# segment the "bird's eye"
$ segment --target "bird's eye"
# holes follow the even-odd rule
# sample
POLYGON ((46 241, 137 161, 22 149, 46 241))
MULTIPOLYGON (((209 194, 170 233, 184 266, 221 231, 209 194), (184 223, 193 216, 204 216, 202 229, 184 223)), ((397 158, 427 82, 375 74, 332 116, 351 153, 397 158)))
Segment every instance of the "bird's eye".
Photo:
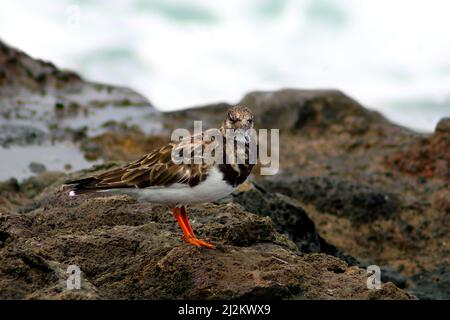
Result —
POLYGON ((249 119, 248 122, 250 124, 254 123, 253 122, 253 119, 249 119))

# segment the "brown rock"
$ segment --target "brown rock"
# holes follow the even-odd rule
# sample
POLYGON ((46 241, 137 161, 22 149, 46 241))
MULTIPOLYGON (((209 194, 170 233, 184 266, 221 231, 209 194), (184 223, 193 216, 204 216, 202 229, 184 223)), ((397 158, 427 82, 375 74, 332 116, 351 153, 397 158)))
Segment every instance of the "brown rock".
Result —
MULTIPOLYGON (((373 292, 366 287, 366 271, 355 267, 349 268, 346 263, 337 258, 323 254, 302 254, 287 237, 278 233, 270 219, 246 212, 237 204, 212 204, 193 207, 190 212, 190 218, 194 228, 200 236, 216 243, 219 249, 213 250, 196 248, 183 242, 177 226, 168 207, 144 203, 140 203, 126 196, 118 196, 95 198, 88 196, 69 198, 60 192, 47 191, 36 199, 36 208, 24 214, 11 212, 0 214, 0 233, 2 240, 0 247, 0 286, 1 298, 36 299, 205 299, 228 299, 232 298, 267 299, 301 298, 320 299, 409 299, 413 297, 390 284, 384 284, 380 293, 373 292), (65 282, 67 276, 64 271, 70 265, 78 265, 82 272, 82 290, 68 292, 65 282)), ((57 190, 57 184, 48 190, 57 190)))

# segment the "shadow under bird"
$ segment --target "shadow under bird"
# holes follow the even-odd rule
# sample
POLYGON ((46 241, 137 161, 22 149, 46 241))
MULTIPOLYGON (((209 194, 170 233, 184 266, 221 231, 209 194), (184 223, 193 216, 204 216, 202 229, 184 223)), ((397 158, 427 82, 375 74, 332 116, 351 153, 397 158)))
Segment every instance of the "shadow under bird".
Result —
POLYGON ((120 168, 110 170, 100 174, 83 179, 65 182, 69 187, 69 196, 75 196, 81 194, 101 193, 126 194, 134 197, 138 200, 171 205, 174 216, 183 232, 185 241, 196 246, 214 248, 214 245, 196 237, 187 217, 186 205, 211 202, 225 197, 230 194, 247 179, 253 167, 249 160, 249 139, 250 131, 253 127, 253 116, 251 110, 242 106, 235 106, 228 110, 220 128, 207 130, 200 133, 201 137, 192 135, 177 142, 171 142, 132 162, 120 168), (181 162, 173 160, 173 153, 182 150, 191 150, 193 155, 196 150, 204 151, 215 139, 201 139, 206 136, 213 136, 216 133, 223 138, 222 143, 218 144, 222 150, 220 161, 201 161, 181 162), (243 134, 245 148, 240 152, 233 142, 231 147, 235 150, 230 152, 230 145, 225 141, 226 131, 237 130, 243 134), (240 161, 230 161, 229 157, 231 153, 234 157, 244 159, 240 161))

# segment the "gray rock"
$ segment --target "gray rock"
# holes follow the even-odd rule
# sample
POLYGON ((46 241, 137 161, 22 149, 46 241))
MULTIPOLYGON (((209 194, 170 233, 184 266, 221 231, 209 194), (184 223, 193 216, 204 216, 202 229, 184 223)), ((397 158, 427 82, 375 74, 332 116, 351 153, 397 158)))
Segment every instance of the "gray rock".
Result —
POLYGON ((279 176, 262 182, 263 186, 272 191, 279 192, 300 200, 306 203, 313 203, 319 211, 347 217, 355 221, 361 221, 365 222, 372 221, 379 218, 385 218, 394 214, 398 208, 399 202, 396 195, 373 187, 344 180, 335 178, 323 177, 283 177, 279 176))
POLYGON ((298 247, 300 251, 307 253, 320 252, 329 254, 340 258, 350 265, 359 265, 358 260, 347 254, 325 241, 316 230, 314 223, 297 201, 289 197, 279 193, 270 193, 257 183, 253 183, 247 188, 241 188, 233 193, 233 201, 238 203, 244 207, 247 211, 263 216, 270 217, 274 223, 278 231, 288 236, 298 247))
POLYGON ((31 162, 29 165, 29 168, 33 173, 38 174, 42 173, 46 171, 46 166, 44 164, 35 162, 31 162))
POLYGON ((47 137, 47 133, 40 129, 30 126, 19 125, 9 124, 0 124, 0 147, 7 147, 13 145, 20 145, 39 144, 43 142, 47 137))
POLYGON ((388 266, 382 266, 381 269, 381 280, 384 282, 390 282, 394 283, 397 287, 404 289, 407 285, 407 277, 401 274, 401 273, 394 269, 388 266))
POLYGON ((436 126, 436 127, 435 131, 438 132, 446 133, 450 133, 450 117, 445 117, 440 120, 436 126))
POLYGON ((419 299, 432 300, 440 299, 445 300, 450 300, 450 267, 446 266, 442 266, 431 272, 427 271, 421 272, 410 278, 414 282, 414 286, 411 290, 419 299))
POLYGON ((370 125, 380 122, 385 122, 384 118, 378 113, 367 110, 354 100, 337 90, 307 90, 286 89, 272 92, 257 91, 249 93, 239 102, 252 109, 256 116, 255 122, 261 128, 278 128, 282 130, 297 130, 302 129, 302 132, 309 129, 318 129, 322 130, 327 128, 340 126, 340 130, 355 133, 361 133, 366 131, 370 125))

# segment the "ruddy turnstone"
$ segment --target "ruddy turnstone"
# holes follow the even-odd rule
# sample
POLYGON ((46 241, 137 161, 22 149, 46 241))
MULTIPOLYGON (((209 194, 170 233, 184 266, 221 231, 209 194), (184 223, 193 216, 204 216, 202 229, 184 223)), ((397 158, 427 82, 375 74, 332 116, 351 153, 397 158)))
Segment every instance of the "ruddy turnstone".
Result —
MULTIPOLYGON (((70 186, 69 195, 74 196, 78 194, 108 192, 130 195, 144 201, 171 205, 174 216, 183 232, 186 242, 196 246, 211 248, 216 246, 196 237, 187 217, 186 205, 211 202, 229 195, 236 188, 245 181, 251 172, 253 165, 249 159, 249 135, 253 125, 253 115, 248 108, 241 106, 236 106, 229 109, 220 128, 202 131, 200 139, 198 135, 192 135, 176 142, 171 142, 131 163, 119 168, 107 171, 98 175, 65 183, 70 186), (201 154, 201 161, 187 161, 181 162, 173 160, 173 155, 178 154, 181 150, 189 150, 189 157, 201 154), (240 132, 240 137, 244 137, 244 148, 237 147, 234 141, 230 144, 226 139, 228 132, 236 130, 240 132), (220 149, 210 148, 212 157, 205 162, 204 151, 214 143, 220 149), (218 143, 217 137, 221 138, 223 143, 218 143), (207 135, 210 139, 204 139, 207 135)), ((186 159, 186 153, 182 156, 186 159)))

